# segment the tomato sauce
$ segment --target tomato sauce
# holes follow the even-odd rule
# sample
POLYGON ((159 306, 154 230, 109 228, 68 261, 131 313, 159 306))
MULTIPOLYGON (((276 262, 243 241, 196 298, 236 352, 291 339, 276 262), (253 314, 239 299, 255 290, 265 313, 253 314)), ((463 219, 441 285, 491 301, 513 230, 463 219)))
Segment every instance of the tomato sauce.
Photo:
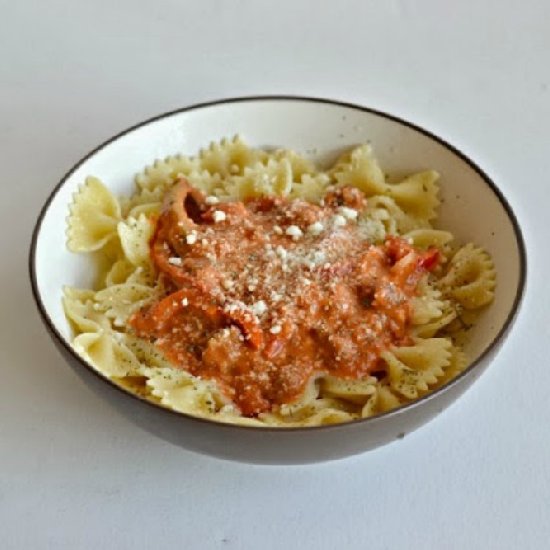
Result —
POLYGON ((155 343, 175 366, 203 378, 216 380, 224 394, 238 406, 243 415, 252 416, 298 399, 312 376, 323 373, 356 380, 380 369, 380 353, 393 345, 410 344, 411 300, 423 275, 438 263, 438 250, 418 251, 402 238, 390 237, 381 245, 370 244, 360 219, 367 202, 363 193, 356 188, 346 187, 329 191, 319 206, 297 199, 266 197, 240 202, 219 202, 192 187, 182 178, 167 195, 151 243, 151 258, 166 289, 165 297, 135 313, 130 322, 137 335, 155 343))

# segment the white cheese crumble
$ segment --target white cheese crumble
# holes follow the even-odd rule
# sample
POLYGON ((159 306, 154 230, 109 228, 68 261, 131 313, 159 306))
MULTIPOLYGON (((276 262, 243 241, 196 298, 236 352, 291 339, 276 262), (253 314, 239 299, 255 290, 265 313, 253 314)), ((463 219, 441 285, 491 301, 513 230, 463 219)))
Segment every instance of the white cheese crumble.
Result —
POLYGON ((266 312, 268 308, 266 304, 263 300, 260 300, 251 305, 251 310, 255 315, 259 316, 266 312))
POLYGON ((316 250, 318 251, 314 251, 312 260, 314 264, 318 265, 322 263, 326 260, 326 256, 325 252, 321 250, 316 250))
POLYGON ((181 303, 184 307, 187 306, 188 306, 189 302, 187 298, 183 298, 181 301, 181 303))
POLYGON ((285 250, 281 245, 277 246, 276 251, 277 255, 283 260, 286 259, 288 254, 286 248, 285 250))
POLYGON ((213 219, 215 223, 221 222, 225 220, 226 220, 226 214, 224 211, 216 210, 215 210, 213 214, 213 219))
POLYGON ((218 198, 214 196, 207 196, 205 200, 205 203, 209 205, 212 205, 217 204, 220 202, 218 198))
POLYGON ((280 325, 273 325, 270 329, 270 333, 273 334, 277 334, 281 332, 282 328, 280 325))
POLYGON ((358 215, 358 214, 357 210, 344 206, 342 206, 338 208, 337 212, 341 215, 348 220, 356 220, 358 215))
POLYGON ((345 226, 347 222, 346 219, 343 215, 339 214, 337 215, 335 215, 332 219, 333 225, 337 227, 345 226))
POLYGON ((373 338, 375 336, 375 332, 370 328, 366 328, 365 331, 366 336, 369 338, 373 338))
POLYGON ((182 266, 182 259, 178 257, 171 257, 168 259, 168 263, 172 265, 178 266, 182 266))
POLYGON ((196 243, 197 239, 197 235, 196 231, 192 230, 189 234, 186 235, 186 240, 187 244, 192 245, 196 243))
POLYGON ((226 279, 222 281, 222 286, 225 288, 223 289, 229 290, 234 287, 234 283, 232 280, 226 279))
POLYGON ((324 228, 324 225, 320 222, 318 221, 308 226, 307 231, 311 234, 316 236, 323 232, 324 228))
POLYGON ((286 229, 285 234, 293 238, 294 239, 296 239, 302 236, 303 234, 302 230, 299 227, 295 225, 291 225, 286 229))

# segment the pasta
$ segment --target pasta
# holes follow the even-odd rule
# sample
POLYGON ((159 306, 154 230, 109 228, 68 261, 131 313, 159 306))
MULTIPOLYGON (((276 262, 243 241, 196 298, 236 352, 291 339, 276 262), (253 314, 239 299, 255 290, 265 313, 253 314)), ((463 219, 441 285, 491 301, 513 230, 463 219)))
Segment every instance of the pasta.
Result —
POLYGON ((97 178, 89 177, 76 196, 71 208, 68 231, 68 248, 74 252, 89 252, 101 249, 115 236, 117 225, 121 217, 120 206, 118 202, 97 178))
MULTIPOLYGON (((136 176, 136 189, 133 195, 117 199, 99 179, 89 176, 72 199, 66 239, 70 251, 100 256, 96 289, 64 288, 63 309, 74 331, 73 348, 98 371, 120 385, 166 408, 218 421, 253 426, 313 426, 351 421, 380 414, 408 403, 444 385, 465 369, 468 362, 458 342, 456 324, 467 311, 470 320, 493 301, 497 275, 489 253, 471 243, 458 248, 450 232, 432 228, 438 205, 438 174, 432 170, 414 174, 397 183, 388 182, 368 143, 343 154, 329 171, 319 171, 312 162, 289 150, 267 151, 251 148, 239 137, 214 143, 194 157, 174 156, 159 160, 136 176), (367 311, 389 300, 397 336, 391 341, 362 328, 364 357, 371 366, 355 376, 337 371, 309 368, 300 391, 289 400, 280 400, 246 415, 241 402, 225 390, 217 377, 200 375, 175 364, 172 356, 153 338, 144 337, 144 311, 152 316, 169 298, 178 296, 178 307, 189 304, 194 307, 194 296, 182 281, 173 284, 167 274, 176 273, 183 256, 163 257, 166 242, 156 245, 167 202, 173 203, 179 197, 192 202, 204 198, 212 224, 226 220, 243 200, 256 207, 258 216, 269 208, 289 208, 297 218, 307 220, 313 206, 326 225, 330 219, 333 234, 351 235, 372 254, 372 261, 380 261, 381 253, 392 259, 390 272, 416 274, 396 288, 394 282, 359 299, 367 311), (394 292, 409 285, 410 297, 394 292)), ((274 243, 287 239, 290 248, 266 244, 266 258, 290 273, 289 280, 304 294, 312 284, 297 273, 320 273, 330 265, 322 249, 310 249, 299 240, 307 238, 316 243, 324 243, 320 221, 311 221, 277 230, 274 243)), ((214 324, 219 318, 230 319, 204 345, 201 362, 218 357, 226 340, 252 345, 265 339, 257 321, 267 315, 264 299, 245 306, 254 315, 240 318, 236 306, 210 312, 214 324)), ((337 350, 339 361, 358 362, 345 337, 337 333, 330 336, 330 346, 337 350)), ((332 286, 338 323, 346 318, 349 288, 332 286)), ((181 230, 182 247, 193 245, 201 238, 190 216, 190 226, 181 230)), ((275 342, 278 334, 287 330, 284 319, 270 328, 267 338, 275 342)), ((258 282, 248 280, 248 289, 252 294, 258 282)), ((297 357, 294 370, 306 369, 297 357)), ((273 304, 282 299, 272 290, 273 304)), ((225 280, 227 293, 235 282, 225 280)))

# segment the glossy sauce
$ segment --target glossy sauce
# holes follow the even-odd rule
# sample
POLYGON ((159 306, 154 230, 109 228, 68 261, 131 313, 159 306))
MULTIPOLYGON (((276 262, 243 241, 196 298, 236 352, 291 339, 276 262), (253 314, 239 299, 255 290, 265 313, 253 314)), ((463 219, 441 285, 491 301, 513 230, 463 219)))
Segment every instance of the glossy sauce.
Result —
POLYGON ((315 373, 327 373, 340 377, 358 379, 380 368, 380 353, 393 345, 410 344, 409 328, 411 305, 419 281, 438 261, 438 250, 418 251, 401 238, 390 237, 381 245, 370 245, 360 219, 366 204, 365 196, 356 188, 342 188, 329 192, 319 206, 298 199, 264 198, 241 202, 217 203, 213 197, 206 197, 182 179, 167 196, 151 244, 151 257, 167 290, 166 297, 136 313, 129 322, 137 334, 154 342, 176 366, 203 378, 216 380, 224 394, 238 406, 244 416, 253 416, 293 401, 302 394, 308 381, 315 373))

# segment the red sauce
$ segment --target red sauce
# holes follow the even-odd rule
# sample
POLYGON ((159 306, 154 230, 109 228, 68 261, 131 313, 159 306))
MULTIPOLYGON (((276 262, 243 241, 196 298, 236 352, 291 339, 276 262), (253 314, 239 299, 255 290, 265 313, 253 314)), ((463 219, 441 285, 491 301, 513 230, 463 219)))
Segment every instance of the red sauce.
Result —
POLYGON ((155 342, 174 365, 204 378, 217 380, 220 388, 240 409, 243 415, 253 416, 293 401, 302 394, 309 379, 317 372, 356 380, 380 369, 380 352, 394 345, 410 344, 411 297, 415 296, 418 282, 438 261, 438 250, 418 251, 401 238, 389 236, 383 245, 369 244, 361 225, 355 219, 367 205, 363 193, 355 188, 341 188, 326 194, 322 207, 302 201, 273 197, 215 204, 182 178, 167 197, 151 243, 151 257, 167 290, 166 297, 136 313, 129 322, 138 335, 155 342))

